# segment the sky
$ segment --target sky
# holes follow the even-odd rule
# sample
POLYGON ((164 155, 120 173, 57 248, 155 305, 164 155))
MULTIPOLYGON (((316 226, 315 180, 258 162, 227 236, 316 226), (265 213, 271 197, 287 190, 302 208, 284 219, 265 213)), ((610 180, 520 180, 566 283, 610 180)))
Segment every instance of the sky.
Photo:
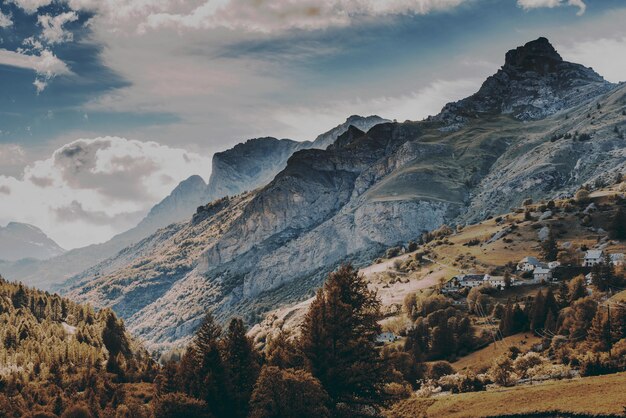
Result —
POLYGON ((390 119, 417 120, 438 112, 445 103, 470 95, 503 64, 505 51, 546 35, 565 59, 592 67, 612 83, 626 80, 626 0, 98 0, 0 0, 0 226, 13 221, 35 224, 66 249, 104 241, 136 224, 155 203, 166 197, 179 182, 196 173, 209 180, 212 154, 251 137, 269 136, 309 141, 354 114, 376 114, 390 119))

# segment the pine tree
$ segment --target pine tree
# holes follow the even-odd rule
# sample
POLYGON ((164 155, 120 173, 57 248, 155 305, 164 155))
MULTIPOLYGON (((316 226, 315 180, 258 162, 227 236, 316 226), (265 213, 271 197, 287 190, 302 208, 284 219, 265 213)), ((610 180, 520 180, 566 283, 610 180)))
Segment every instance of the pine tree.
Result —
POLYGON ((546 308, 545 299, 541 290, 539 290, 533 302, 532 307, 530 318, 531 318, 530 323, 531 330, 534 332, 540 329, 544 328, 545 321, 547 313, 546 308))
POLYGON ((252 392, 260 370, 258 354, 254 348, 252 342, 246 335, 246 329, 242 320, 237 318, 231 320, 228 330, 223 342, 223 354, 226 373, 226 377, 227 387, 231 404, 230 413, 232 417, 238 417, 245 418, 248 414, 248 406, 252 392))
POLYGON ((214 417, 228 417, 228 401, 223 394, 226 382, 226 374, 220 349, 221 328, 215 321, 210 311, 205 317, 181 363, 181 374, 180 378, 184 386, 189 390, 188 394, 205 401, 214 417))
POLYGON ((541 253, 543 257, 546 261, 556 261, 558 254, 558 246, 551 227, 549 230, 548 236, 541 244, 541 253))
POLYGON ((611 239, 622 240, 626 239, 626 211, 620 206, 616 212, 613 218, 609 227, 609 236, 611 239))
POLYGON ((381 359, 375 346, 375 338, 379 333, 380 303, 373 292, 369 290, 365 281, 350 265, 344 265, 331 274, 311 305, 302 326, 301 348, 310 362, 312 374, 318 378, 334 401, 350 404, 376 404, 381 397, 382 386, 387 379, 381 359))

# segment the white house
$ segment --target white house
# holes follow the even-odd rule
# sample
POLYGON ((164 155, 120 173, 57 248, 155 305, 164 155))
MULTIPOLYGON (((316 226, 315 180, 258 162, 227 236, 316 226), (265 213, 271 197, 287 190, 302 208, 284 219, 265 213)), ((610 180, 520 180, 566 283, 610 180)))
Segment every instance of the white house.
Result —
POLYGON ((396 341, 397 338, 395 334, 391 332, 383 332, 376 337, 376 342, 381 344, 388 343, 396 341))
POLYGON ((591 285, 592 283, 593 278, 593 274, 591 273, 587 273, 589 274, 585 275, 585 282, 587 286, 591 285))
POLYGON ((477 287, 483 284, 484 282, 484 275, 480 274, 469 274, 461 276, 459 280, 461 287, 465 287, 470 288, 477 287))
POLYGON ((535 268, 539 267, 543 264, 535 257, 529 256, 527 256, 520 261, 517 266, 517 269, 523 271, 531 271, 535 270, 535 268))
MULTIPOLYGON (((505 287, 505 283, 504 276, 492 276, 488 274, 487 273, 484 277, 483 282, 487 284, 487 283, 496 288, 498 288, 502 289, 505 287)), ((510 281, 513 281, 512 277, 510 281)))
POLYGON ((615 266, 619 266, 624 264, 625 257, 623 253, 612 253, 614 254, 610 254, 611 263, 615 266))
POLYGON ((552 272, 549 268, 539 267, 535 269, 533 273, 533 277, 535 281, 550 280, 552 277, 552 272))
POLYGON ((589 267, 593 266, 602 262, 603 258, 603 251, 601 250, 588 250, 585 255, 583 263, 583 266, 589 267))

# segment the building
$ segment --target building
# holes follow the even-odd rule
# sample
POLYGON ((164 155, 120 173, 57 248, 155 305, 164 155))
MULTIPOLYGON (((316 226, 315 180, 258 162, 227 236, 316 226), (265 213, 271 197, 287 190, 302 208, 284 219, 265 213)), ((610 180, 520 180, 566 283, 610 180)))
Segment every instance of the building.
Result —
POLYGON ((376 337, 376 342, 380 344, 395 342, 397 338, 395 334, 391 332, 383 332, 376 337))
POLYGON ((585 282, 587 286, 591 285, 593 280, 593 274, 591 273, 587 273, 589 274, 585 275, 585 282))
POLYGON ((459 280, 461 287, 465 287, 470 288, 477 287, 483 284, 485 275, 481 274, 469 274, 461 276, 459 280))
POLYGON ((602 262, 603 260, 603 255, 604 255, 602 250, 588 250, 585 255, 583 263, 583 266, 587 267, 591 267, 602 262))
POLYGON ((520 261, 517 266, 517 269, 523 271, 534 271, 535 269, 536 268, 541 266, 542 264, 536 257, 528 256, 527 256, 520 261))
POLYGON ((445 293, 453 292, 461 290, 463 288, 471 288, 479 286, 485 283, 484 280, 485 275, 475 274, 461 274, 453 277, 447 282, 442 286, 442 292, 445 293))
MULTIPOLYGON (((483 283, 489 284, 495 288, 497 288, 501 289, 505 288, 505 283, 504 276, 492 276, 488 274, 484 276, 483 283)), ((512 277, 510 281, 513 281, 512 277)))
POLYGON ((442 287, 441 291, 444 293, 454 292, 460 290, 461 288, 458 278, 455 276, 444 284, 442 287))
POLYGON ((552 271, 548 268, 541 267, 537 267, 533 272, 533 277, 536 282, 551 280, 552 278, 552 271))

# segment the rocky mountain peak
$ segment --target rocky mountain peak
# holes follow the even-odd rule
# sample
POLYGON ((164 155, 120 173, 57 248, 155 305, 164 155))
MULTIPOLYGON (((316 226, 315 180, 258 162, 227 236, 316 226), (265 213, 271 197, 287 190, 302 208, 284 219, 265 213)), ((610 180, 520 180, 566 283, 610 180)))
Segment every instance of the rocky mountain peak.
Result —
POLYGON ((564 62, 562 58, 551 44, 548 39, 544 37, 540 37, 506 53, 505 58, 505 67, 514 67, 526 71, 534 71, 538 73, 543 73, 555 70, 558 63, 564 62))
POLYGON ((444 129, 457 129, 470 119, 486 115, 511 114, 514 118, 524 121, 542 119, 563 110, 574 107, 584 102, 607 92, 615 87, 592 69, 579 64, 564 61, 546 37, 541 37, 506 53, 504 66, 485 81, 477 93, 459 101, 447 104, 435 119, 443 122, 447 125, 444 129))

